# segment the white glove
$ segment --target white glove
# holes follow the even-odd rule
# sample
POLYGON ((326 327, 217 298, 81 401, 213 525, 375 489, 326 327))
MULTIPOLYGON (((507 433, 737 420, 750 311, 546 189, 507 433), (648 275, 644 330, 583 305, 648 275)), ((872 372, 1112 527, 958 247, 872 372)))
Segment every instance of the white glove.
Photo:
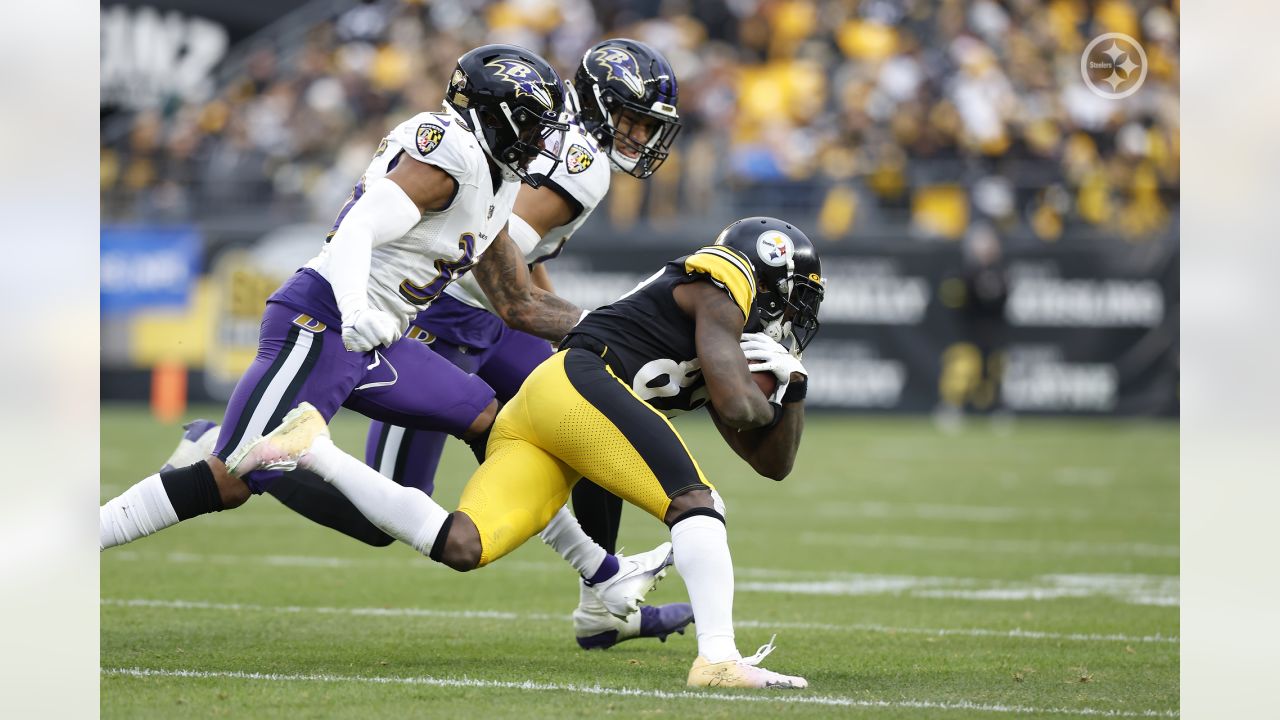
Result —
POLYGON ((790 382, 793 373, 798 373, 807 378, 807 372, 800 360, 793 356, 787 348, 764 333, 750 333, 742 335, 740 346, 749 362, 748 369, 752 372, 772 372, 777 380, 777 386, 773 394, 769 398, 771 402, 780 403, 790 382))
POLYGON ((344 346, 348 351, 359 352, 367 352, 378 346, 388 346, 400 338, 402 334, 401 323, 392 315, 384 311, 369 307, 355 309, 344 320, 342 327, 342 338, 344 346))

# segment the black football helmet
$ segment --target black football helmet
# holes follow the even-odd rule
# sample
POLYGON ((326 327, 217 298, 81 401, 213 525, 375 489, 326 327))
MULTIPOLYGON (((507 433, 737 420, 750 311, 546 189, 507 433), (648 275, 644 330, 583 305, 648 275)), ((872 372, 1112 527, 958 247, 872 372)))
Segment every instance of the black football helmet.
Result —
POLYGON ((501 169, 506 180, 520 180, 534 187, 539 183, 526 171, 533 158, 542 155, 553 161, 552 170, 545 173, 549 177, 558 163, 558 152, 568 125, 560 120, 564 105, 561 79, 553 68, 537 54, 514 45, 494 44, 475 48, 460 57, 449 84, 445 100, 475 136, 487 154, 501 169))
POLYGON ((757 291, 755 305, 743 332, 764 332, 780 343, 788 337, 793 338, 792 353, 798 358, 819 330, 818 311, 825 292, 825 279, 821 273, 821 264, 814 245, 800 229, 784 221, 768 217, 749 217, 734 222, 721 231, 714 244, 733 248, 749 260, 755 273, 757 291))
POLYGON ((667 60, 658 52, 644 43, 629 39, 608 39, 586 50, 575 76, 573 86, 579 121, 608 154, 615 168, 641 179, 651 176, 668 156, 670 147, 681 127, 677 111, 678 88, 675 74, 667 60), (655 123, 651 136, 642 144, 630 137, 631 127, 618 127, 624 110, 655 123), (620 152, 615 143, 637 154, 631 158, 620 152))

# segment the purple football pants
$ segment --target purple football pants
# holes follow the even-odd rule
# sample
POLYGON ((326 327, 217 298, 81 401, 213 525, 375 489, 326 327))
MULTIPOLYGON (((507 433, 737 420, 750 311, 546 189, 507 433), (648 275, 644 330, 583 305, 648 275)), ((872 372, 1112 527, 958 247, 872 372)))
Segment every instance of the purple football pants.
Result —
MULTIPOLYGON (((473 373, 491 388, 498 399, 505 402, 511 399, 532 370, 553 354, 548 341, 503 326, 497 343, 483 349, 465 347, 425 332, 414 332, 415 327, 421 330, 416 320, 409 333, 424 339, 416 341, 465 372, 473 373)), ((430 495, 434 490, 434 479, 446 439, 445 433, 376 418, 370 428, 366 444, 366 463, 402 485, 418 488, 430 495)))
MULTIPOLYGON (((257 357, 238 383, 228 403, 214 454, 224 460, 239 446, 275 428, 289 410, 306 400, 328 420, 342 407, 350 408, 372 419, 401 426, 414 431, 432 431, 462 435, 494 398, 494 391, 479 377, 464 371, 417 340, 405 337, 388 347, 365 353, 347 352, 342 343, 340 329, 278 302, 268 302, 261 326, 257 357)), ((272 471, 256 471, 243 478, 255 494, 263 492, 280 473, 272 471)))

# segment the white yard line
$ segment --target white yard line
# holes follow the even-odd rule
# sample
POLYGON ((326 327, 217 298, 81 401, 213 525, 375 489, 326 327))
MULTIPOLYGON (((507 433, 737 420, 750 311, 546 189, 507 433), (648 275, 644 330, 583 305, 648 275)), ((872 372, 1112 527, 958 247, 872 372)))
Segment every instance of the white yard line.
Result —
MULTIPOLYGON (((1101 598, 1139 605, 1174 607, 1179 605, 1179 577, 1175 575, 1095 574, 1061 574, 1037 576, 1028 580, 1008 580, 943 576, 887 575, 845 572, 825 572, 764 568, 738 567, 734 571, 740 581, 737 586, 738 592, 857 596, 894 595, 925 599, 962 599, 974 601, 1040 601, 1067 598, 1101 598)), ((353 558, 325 556, 253 555, 178 553, 154 554, 128 550, 112 550, 103 559, 122 561, 139 561, 225 565, 255 565, 328 570, 340 568, 375 567, 427 572, 438 571, 427 558, 415 554, 393 553, 377 558, 353 558)), ((532 572, 564 572, 564 566, 558 562, 509 559, 501 565, 509 571, 532 572)))
POLYGON ((1107 599, 1135 605, 1178 607, 1180 600, 1180 581, 1178 576, 1119 574, 1055 574, 1038 576, 1027 580, 1006 580, 975 578, 880 575, 855 575, 821 580, 749 581, 738 583, 736 589, 741 592, 844 596, 894 595, 930 599, 962 599, 976 601, 1042 601, 1069 598, 1092 598, 1107 599))
MULTIPOLYGON (((238 612, 266 612, 290 614, 308 613, 338 615, 388 617, 421 617, 455 619, 479 619, 513 621, 543 621, 568 622, 571 616, 545 613, 520 613, 489 610, 446 610, 423 608, 354 608, 287 606, 270 606, 236 603, 221 603, 205 601, 103 598, 101 604, 107 606, 238 612)), ((1017 629, 1003 630, 980 628, 927 628, 895 627, 876 624, 840 624, 747 620, 736 620, 734 626, 744 628, 811 630, 829 632, 867 632, 888 634, 983 637, 1061 641, 1179 644, 1179 637, 1159 634, 1145 636, 1110 634, 1056 633, 1017 629)))
POLYGON ((1078 556, 1128 556, 1178 558, 1180 554, 1179 546, 1147 543, 1102 543, 1082 541, 1050 541, 1015 539, 985 539, 908 535, 879 535, 851 533, 805 532, 799 536, 800 543, 828 545, 833 544, 851 545, 863 547, 901 549, 907 550, 1078 556))
POLYGON ((460 688, 484 688, 540 692, 565 692, 586 695, 647 698, 666 700, 692 700, 737 703, 774 703, 848 707, 978 711, 1021 715, 1036 714, 1072 715, 1096 717, 1179 718, 1178 710, 1104 710, 1089 708, 1043 708, 1012 705, 911 700, 877 700, 774 691, 766 695, 728 695, 707 691, 668 691, 523 681, 511 681, 423 676, 405 677, 317 674, 276 674, 228 671, 162 670, 139 668, 103 668, 102 674, 116 676, 243 680, 286 683, 293 682, 352 683, 460 688))
MULTIPOLYGON (((1037 522, 1080 523, 1100 521, 1127 521, 1129 516, 1106 508, 1005 506, 1001 505, 966 505, 935 503, 909 503, 878 501, 831 501, 827 500, 816 507, 789 508, 784 511, 840 519, 857 518, 992 524, 1037 522)), ((1152 512, 1144 513, 1145 519, 1177 527, 1180 517, 1177 512, 1152 512)), ((764 517, 771 513, 776 514, 778 509, 763 509, 756 507, 749 513, 753 516, 764 517)), ((730 501, 729 512, 734 513, 734 505, 730 501)))

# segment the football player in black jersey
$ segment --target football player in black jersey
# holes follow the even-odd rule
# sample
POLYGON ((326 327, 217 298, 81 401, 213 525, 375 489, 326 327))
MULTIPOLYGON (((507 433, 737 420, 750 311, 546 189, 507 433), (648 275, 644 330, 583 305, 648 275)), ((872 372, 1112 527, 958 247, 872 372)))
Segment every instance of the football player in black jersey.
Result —
POLYGON ((817 315, 825 284, 814 245, 797 227, 773 218, 752 217, 730 224, 709 246, 671 262, 620 299, 586 315, 566 338, 560 351, 537 367, 495 421, 485 460, 466 485, 456 511, 450 514, 422 493, 402 487, 334 446, 320 415, 305 405, 292 411, 278 430, 260 440, 233 472, 298 465, 322 475, 382 530, 448 566, 464 572, 497 560, 540 531, 565 502, 575 483, 585 475, 670 526, 676 566, 685 581, 696 620, 699 653, 687 677, 689 686, 804 688, 808 681, 763 669, 758 664, 773 648, 771 642, 746 659, 737 651, 732 623, 733 573, 721 500, 667 417, 705 405, 727 443, 761 475, 781 481, 792 469, 803 427, 807 375, 799 357, 818 329, 817 315), (765 397, 749 373, 771 371, 779 381, 772 397, 765 397))

